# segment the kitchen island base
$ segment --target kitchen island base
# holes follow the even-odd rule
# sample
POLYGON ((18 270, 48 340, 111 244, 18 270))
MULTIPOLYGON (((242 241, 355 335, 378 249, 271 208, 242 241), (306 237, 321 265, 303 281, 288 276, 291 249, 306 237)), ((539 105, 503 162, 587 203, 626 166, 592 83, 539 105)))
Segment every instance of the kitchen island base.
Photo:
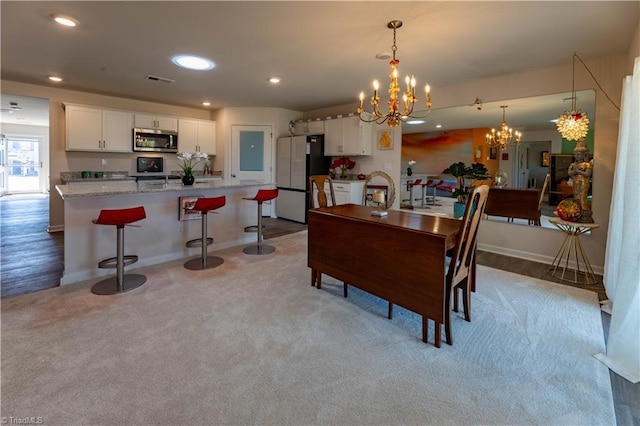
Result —
POLYGON ((128 227, 124 243, 126 252, 135 252, 139 258, 137 268, 193 257, 195 253, 185 246, 186 242, 201 236, 201 220, 179 220, 179 197, 192 196, 208 197, 226 195, 228 204, 217 211, 215 226, 209 225, 208 233, 215 236, 215 242, 211 247, 214 251, 248 244, 255 241, 255 235, 244 231, 245 227, 255 222, 255 210, 248 208, 243 198, 261 188, 271 185, 256 181, 234 184, 196 185, 187 189, 179 185, 168 185, 168 189, 148 192, 131 190, 117 192, 109 186, 104 193, 77 194, 76 189, 63 185, 56 187, 64 200, 64 270, 60 285, 76 283, 109 275, 107 271, 97 268, 98 261, 113 255, 115 237, 112 230, 93 226, 91 221, 97 217, 99 211, 104 208, 117 209, 143 205, 147 213, 146 219, 140 221, 136 227, 128 227))

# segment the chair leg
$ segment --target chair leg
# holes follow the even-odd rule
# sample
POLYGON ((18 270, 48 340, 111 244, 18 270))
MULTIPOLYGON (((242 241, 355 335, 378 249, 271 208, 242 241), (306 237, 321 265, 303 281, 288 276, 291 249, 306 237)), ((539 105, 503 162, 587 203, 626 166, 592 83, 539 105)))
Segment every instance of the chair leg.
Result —
POLYGON ((315 286, 316 285, 317 275, 317 271, 314 269, 312 269, 311 272, 311 286, 315 286))
POLYGON ((347 298, 348 296, 348 284, 345 282, 343 282, 343 294, 344 298, 347 298))
POLYGON ((387 316, 389 320, 391 320, 393 315, 393 303, 389 302, 388 305, 388 316, 387 316))
POLYGON ((315 285, 317 289, 321 289, 321 285, 322 285, 321 281, 322 273, 318 271, 315 272, 317 273, 316 278, 315 285))

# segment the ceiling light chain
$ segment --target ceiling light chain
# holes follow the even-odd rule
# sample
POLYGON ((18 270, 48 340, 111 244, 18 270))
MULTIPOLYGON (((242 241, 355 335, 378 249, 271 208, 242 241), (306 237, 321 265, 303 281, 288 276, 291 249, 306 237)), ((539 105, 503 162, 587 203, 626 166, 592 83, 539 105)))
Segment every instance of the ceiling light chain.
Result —
POLYGON ((491 133, 487 133, 486 138, 486 144, 490 147, 499 147, 504 151, 508 146, 521 143, 522 133, 518 131, 515 131, 507 126, 506 119, 506 111, 507 105, 500 106, 503 110, 503 117, 500 130, 496 132, 496 130, 492 128, 491 133))
POLYGON ((392 60, 390 61, 391 69, 389 76, 390 81, 389 88, 388 112, 382 113, 379 108, 380 99, 378 95, 379 84, 377 80, 373 81, 374 94, 371 98, 371 103, 373 107, 373 113, 364 112, 364 92, 360 92, 359 103, 357 112, 361 120, 365 122, 375 122, 379 124, 387 123, 389 127, 397 127, 401 121, 405 121, 409 118, 424 118, 431 108, 430 87, 427 83, 425 90, 427 113, 421 116, 412 115, 415 104, 418 100, 415 94, 415 90, 416 82, 415 77, 407 75, 405 80, 406 84, 406 91, 403 95, 403 110, 400 112, 400 102, 398 95, 401 89, 398 83, 398 71, 397 66, 399 61, 396 57, 397 48, 396 39, 396 30, 402 26, 402 21, 396 20, 388 22, 387 27, 393 30, 392 60))

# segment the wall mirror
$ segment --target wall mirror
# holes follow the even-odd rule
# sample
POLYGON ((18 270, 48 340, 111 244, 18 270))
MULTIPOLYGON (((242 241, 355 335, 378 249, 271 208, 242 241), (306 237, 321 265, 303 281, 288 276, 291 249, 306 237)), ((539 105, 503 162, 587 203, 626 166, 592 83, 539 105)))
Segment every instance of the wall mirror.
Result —
MULTIPOLYGON (((454 162, 461 161, 466 163, 481 162, 486 165, 492 175, 499 176, 499 180, 509 188, 526 189, 542 188, 546 174, 551 174, 551 180, 543 199, 542 216, 553 216, 557 203, 572 190, 566 187, 568 165, 572 162, 572 153, 576 143, 563 140, 556 128, 555 119, 566 110, 571 110, 572 92, 554 94, 484 103, 478 99, 466 105, 432 110, 420 124, 402 123, 401 185, 399 192, 402 201, 409 199, 407 182, 419 178, 426 180, 439 177, 442 171, 454 162), (499 131, 503 117, 503 105, 508 106, 505 110, 505 120, 508 126, 523 133, 521 142, 504 150, 488 147, 485 141, 486 133, 493 128, 499 131), (411 168, 412 175, 408 177, 406 173, 410 160, 416 161, 411 168)), ((576 107, 587 113, 590 120, 590 131, 586 139, 591 155, 593 155, 593 129, 595 122, 595 90, 576 91, 576 107)), ((438 191, 437 198, 450 197, 450 192, 438 191)), ((490 217, 488 219, 508 223, 507 218, 490 217)), ((527 221, 514 220, 513 223, 530 226, 527 221)), ((543 219, 543 226, 558 229, 543 219)))

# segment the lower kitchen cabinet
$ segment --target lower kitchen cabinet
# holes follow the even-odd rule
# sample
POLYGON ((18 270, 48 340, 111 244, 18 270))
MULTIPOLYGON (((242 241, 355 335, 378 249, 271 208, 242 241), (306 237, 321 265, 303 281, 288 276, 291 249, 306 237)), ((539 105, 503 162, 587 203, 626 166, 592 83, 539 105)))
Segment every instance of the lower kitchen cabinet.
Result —
MULTIPOLYGON (((353 203, 351 204, 362 204, 364 185, 364 181, 334 181, 333 182, 334 193, 336 201, 336 205, 353 203)), ((332 205, 329 193, 328 183, 325 183, 325 193, 326 191, 329 205, 332 205)), ((317 199, 317 190, 314 190, 314 199, 317 199)))

